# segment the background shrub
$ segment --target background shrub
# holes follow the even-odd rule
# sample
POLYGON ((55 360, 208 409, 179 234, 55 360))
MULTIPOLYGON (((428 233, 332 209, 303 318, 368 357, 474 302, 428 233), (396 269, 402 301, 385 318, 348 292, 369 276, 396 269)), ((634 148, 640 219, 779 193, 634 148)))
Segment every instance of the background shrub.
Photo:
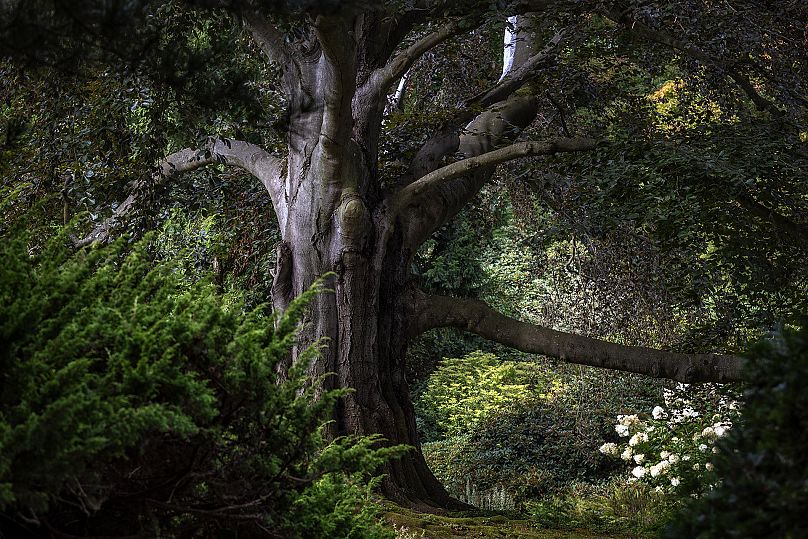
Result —
POLYGON ((471 500, 470 491, 481 493, 505 490, 508 500, 505 506, 520 505, 523 501, 555 492, 582 481, 602 481, 621 466, 598 451, 605 438, 614 434, 612 419, 617 412, 661 396, 655 388, 642 382, 634 384, 624 376, 622 386, 628 397, 617 391, 599 391, 591 388, 610 387, 605 377, 614 374, 576 368, 572 377, 568 367, 547 360, 509 361, 490 353, 474 352, 460 358, 443 358, 436 370, 424 383, 416 405, 422 433, 432 441, 423 445, 423 452, 432 470, 455 496, 471 500))

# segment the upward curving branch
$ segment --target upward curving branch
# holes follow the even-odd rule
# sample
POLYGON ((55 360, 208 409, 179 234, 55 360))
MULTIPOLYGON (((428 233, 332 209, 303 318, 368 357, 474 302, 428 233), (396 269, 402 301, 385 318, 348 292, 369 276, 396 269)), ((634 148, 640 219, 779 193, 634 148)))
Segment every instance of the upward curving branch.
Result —
POLYGON ((416 179, 434 170, 443 158, 457 151, 459 142, 457 133, 462 126, 477 116, 480 108, 490 107, 499 103, 503 103, 514 93, 538 75, 541 67, 545 65, 555 56, 569 30, 563 29, 552 37, 539 52, 532 55, 523 63, 510 71, 492 87, 466 100, 461 110, 445 123, 428 139, 417 153, 411 165, 411 171, 416 179))
POLYGON ((414 336, 430 329, 441 327, 454 327, 477 334, 485 338, 526 352, 549 356, 572 363, 636 373, 688 383, 709 382, 723 383, 741 381, 743 359, 737 356, 717 354, 688 354, 668 352, 639 346, 628 346, 558 331, 522 322, 499 313, 480 300, 427 295, 416 291, 412 304, 410 335, 414 336))
POLYGON ((222 164, 237 166, 248 172, 261 181, 269 193, 278 217, 282 223, 285 218, 286 210, 283 192, 283 184, 284 162, 257 145, 243 141, 211 137, 204 146, 195 149, 187 148, 171 154, 161 161, 151 177, 136 184, 132 192, 111 216, 98 225, 85 237, 75 242, 76 246, 81 247, 99 241, 106 241, 113 228, 119 224, 123 218, 132 211, 143 189, 160 185, 182 173, 196 170, 209 165, 222 164))
POLYGON ((525 157, 543 155, 551 155, 561 152, 589 151, 595 148, 597 143, 594 139, 584 138, 561 138, 542 142, 534 141, 520 142, 470 158, 452 163, 427 174, 411 184, 402 189, 394 199, 392 205, 393 211, 398 212, 407 206, 416 202, 422 196, 441 184, 473 172, 481 168, 493 166, 512 160, 525 157))
POLYGON ((507 73, 492 87, 472 97, 464 103, 464 107, 480 106, 485 107, 505 99, 534 78, 539 74, 539 68, 547 64, 553 58, 569 33, 571 29, 565 28, 555 34, 540 51, 532 55, 521 64, 507 73))
POLYGON ((285 41, 285 37, 282 32, 275 27, 263 14, 259 13, 252 9, 244 9, 241 14, 244 24, 249 31, 258 45, 267 56, 270 61, 282 66, 286 66, 292 62, 297 60, 295 52, 288 47, 285 41))
POLYGON ((483 20, 479 13, 472 16, 455 19, 433 32, 426 35, 395 56, 371 78, 371 82, 379 93, 386 93, 396 80, 401 79, 417 60, 427 52, 448 39, 465 31, 469 31, 478 26, 483 20))

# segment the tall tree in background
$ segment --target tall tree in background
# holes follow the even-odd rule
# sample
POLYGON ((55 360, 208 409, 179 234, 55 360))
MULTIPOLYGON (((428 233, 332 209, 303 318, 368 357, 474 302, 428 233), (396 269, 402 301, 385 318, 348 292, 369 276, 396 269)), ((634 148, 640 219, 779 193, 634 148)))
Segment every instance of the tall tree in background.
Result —
MULTIPOLYGON (((205 0, 187 4, 206 9, 223 10, 240 22, 278 75, 286 108, 280 121, 286 136, 285 152, 270 151, 258 143, 210 134, 203 146, 190 146, 165 157, 152 177, 139 183, 108 219, 99 223, 78 245, 106 240, 139 204, 140 194, 155 185, 182 181, 184 173, 210 166, 236 167, 249 173, 266 188, 280 231, 271 295, 273 306, 282 311, 323 273, 334 272, 329 284, 335 293, 319 295, 308 312, 297 351, 323 339, 323 354, 310 368, 312 378, 335 372, 332 385, 356 389, 339 403, 334 433, 380 433, 392 442, 419 445, 403 361, 409 341, 431 328, 457 327, 515 348, 576 363, 690 382, 738 380, 741 362, 736 356, 674 353, 616 344, 527 324, 500 314, 479 300, 432 295, 422 292, 410 274, 413 256, 430 236, 470 204, 494 175, 498 165, 521 158, 545 156, 548 163, 560 153, 592 152, 609 139, 568 136, 565 124, 562 133, 527 141, 524 135, 545 100, 538 80, 580 43, 584 25, 594 17, 626 29, 635 38, 696 60, 720 91, 740 92, 740 98, 771 117, 781 117, 799 105, 800 96, 781 92, 765 68, 735 51, 725 57, 686 41, 675 30, 666 28, 669 12, 653 10, 650 4, 533 0, 457 3, 433 0, 382 3, 311 3, 292 13, 278 3, 205 0), (401 168, 380 167, 383 128, 391 111, 389 94, 401 101, 409 70, 447 41, 468 39, 477 28, 511 17, 510 70, 483 90, 453 97, 458 106, 431 120, 430 133, 401 168)), ((396 502, 442 506, 455 504, 417 454, 389 465, 385 489, 396 502)), ((804 227, 745 193, 738 203, 790 234, 804 239, 804 227)))

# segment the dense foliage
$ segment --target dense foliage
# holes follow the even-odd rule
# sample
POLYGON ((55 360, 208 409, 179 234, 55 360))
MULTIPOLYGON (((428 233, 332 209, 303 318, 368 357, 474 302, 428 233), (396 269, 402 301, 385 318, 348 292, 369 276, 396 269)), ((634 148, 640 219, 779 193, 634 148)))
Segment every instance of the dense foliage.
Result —
POLYGON ((326 445, 321 430, 341 391, 325 391, 318 401, 313 398, 322 380, 305 381, 305 361, 318 352, 312 348, 282 382, 278 380, 274 368, 293 343, 302 311, 311 294, 324 293, 318 286, 303 295, 280 319, 264 314, 264 308, 245 311, 238 299, 220 296, 209 282, 190 279, 174 261, 154 259, 151 235, 130 248, 123 240, 104 248, 70 255, 65 231, 50 241, 45 251, 29 254, 26 237, 20 236, 2 242, 3 265, 0 271, 0 481, 1 528, 11 536, 47 533, 110 535, 123 532, 152 536, 272 533, 290 537, 382 537, 388 533, 377 524, 377 508, 369 501, 372 473, 385 459, 403 452, 399 449, 374 449, 377 439, 340 438, 326 445))
POLYGON ((608 479, 618 466, 597 451, 603 439, 613 433, 612 419, 616 413, 641 407, 659 398, 659 388, 640 379, 614 373, 603 373, 593 369, 582 372, 572 372, 556 362, 534 358, 516 359, 487 353, 475 352, 460 358, 445 358, 426 380, 416 400, 419 425, 426 441, 422 449, 430 466, 453 494, 471 500, 478 492, 486 495, 496 492, 501 501, 492 504, 499 508, 523 505, 525 501, 556 492, 582 481, 596 482, 608 479))
POLYGON ((805 449, 808 445, 808 397, 804 389, 804 381, 808 373, 808 330, 803 326, 799 331, 785 330, 767 342, 762 342, 752 351, 747 372, 749 383, 743 396, 743 415, 726 438, 719 443, 720 451, 714 458, 715 471, 720 480, 716 487, 695 502, 671 530, 670 537, 804 537, 808 532, 808 517, 805 512, 808 501, 808 456, 805 449))

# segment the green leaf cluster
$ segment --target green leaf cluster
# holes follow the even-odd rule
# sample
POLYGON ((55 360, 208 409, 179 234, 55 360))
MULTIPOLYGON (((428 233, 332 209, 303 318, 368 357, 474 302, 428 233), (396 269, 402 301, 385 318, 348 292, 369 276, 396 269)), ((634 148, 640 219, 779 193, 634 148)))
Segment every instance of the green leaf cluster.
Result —
POLYGON ((476 351, 459 358, 444 358, 426 382, 424 390, 416 404, 418 416, 426 425, 430 425, 441 435, 454 436, 473 432, 479 423, 497 411, 529 398, 550 397, 561 388, 559 383, 553 380, 534 363, 526 362, 505 362, 493 354, 476 351))

